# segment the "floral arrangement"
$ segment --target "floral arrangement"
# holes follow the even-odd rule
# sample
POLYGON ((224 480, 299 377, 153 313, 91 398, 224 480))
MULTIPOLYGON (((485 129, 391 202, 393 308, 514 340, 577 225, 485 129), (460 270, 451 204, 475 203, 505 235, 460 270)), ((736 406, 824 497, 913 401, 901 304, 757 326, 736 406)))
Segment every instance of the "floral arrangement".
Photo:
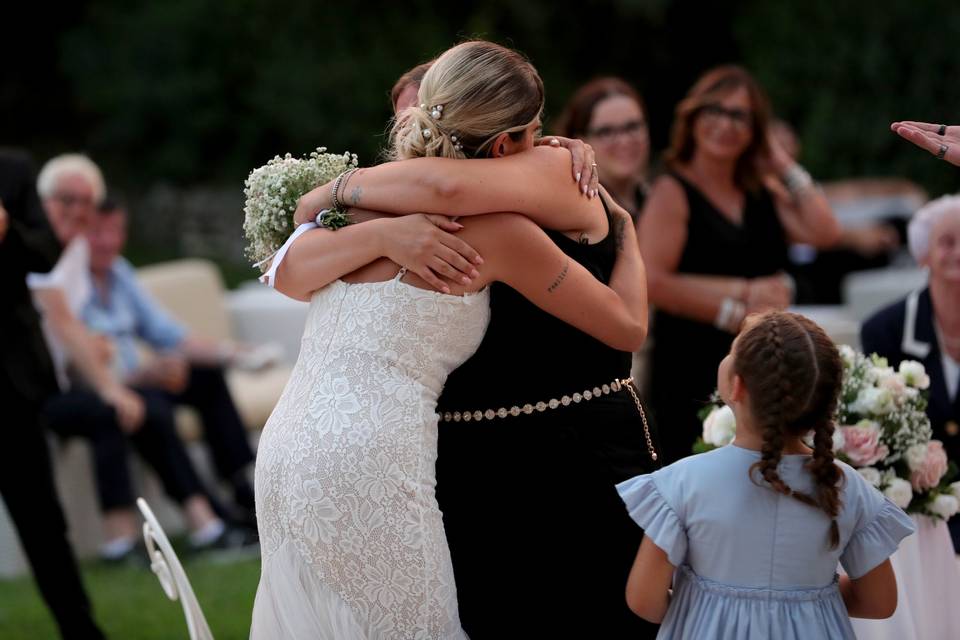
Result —
MULTIPOLYGON (((268 260, 282 245, 293 231, 293 215, 300 197, 311 190, 334 179, 345 171, 358 167, 357 156, 348 152, 341 154, 326 153, 326 147, 320 147, 303 158, 294 158, 289 153, 282 157, 276 156, 265 165, 253 170, 245 181, 244 232, 247 240, 246 255, 259 266, 268 260)), ((338 228, 350 222, 343 212, 328 212, 318 223, 331 228, 338 228)))
MULTIPOLYGON (((956 473, 956 465, 948 460, 941 442, 933 439, 929 420, 925 412, 927 401, 924 393, 931 383, 922 363, 904 360, 896 371, 882 358, 875 354, 868 357, 843 344, 839 349, 844 365, 842 389, 835 420, 838 427, 834 433, 834 450, 838 458, 856 468, 861 475, 905 511, 943 519, 949 518, 960 510, 960 482, 948 483, 956 473)), ((698 453, 729 444, 734 439, 736 427, 733 411, 714 394, 712 401, 701 413, 704 432, 693 448, 698 453)))

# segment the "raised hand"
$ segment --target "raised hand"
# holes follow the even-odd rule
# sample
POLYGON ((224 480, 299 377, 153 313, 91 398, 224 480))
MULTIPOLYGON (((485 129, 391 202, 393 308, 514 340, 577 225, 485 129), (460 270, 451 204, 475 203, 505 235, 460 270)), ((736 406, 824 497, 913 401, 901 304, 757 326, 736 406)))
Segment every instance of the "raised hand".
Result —
POLYGON ((417 214, 390 219, 390 232, 385 234, 383 246, 388 258, 418 275, 437 291, 451 293, 444 279, 463 285, 470 285, 471 279, 480 276, 475 267, 484 261, 471 246, 453 234, 463 228, 460 224, 442 215, 417 214))
POLYGON ((581 193, 591 198, 597 195, 599 188, 599 173, 594 152, 592 146, 578 139, 572 139, 559 136, 547 136, 536 141, 537 146, 549 146, 566 148, 572 155, 572 173, 574 181, 578 183, 581 193))
POLYGON ((951 126, 912 121, 899 121, 891 124, 891 130, 917 146, 926 150, 935 156, 956 166, 960 166, 960 126, 951 126))

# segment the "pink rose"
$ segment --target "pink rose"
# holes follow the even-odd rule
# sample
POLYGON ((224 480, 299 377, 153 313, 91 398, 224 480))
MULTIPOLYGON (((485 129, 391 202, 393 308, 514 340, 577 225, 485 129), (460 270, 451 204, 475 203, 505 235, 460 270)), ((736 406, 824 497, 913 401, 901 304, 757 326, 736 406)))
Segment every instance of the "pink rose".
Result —
POLYGON ((888 454, 888 448, 880 443, 880 426, 876 423, 868 420, 864 420, 856 425, 841 427, 844 440, 843 452, 854 466, 859 467, 872 465, 886 458, 888 454))
POLYGON ((910 480, 915 492, 936 487, 947 470, 948 466, 948 460, 941 441, 932 440, 928 443, 926 456, 919 468, 911 472, 910 480))

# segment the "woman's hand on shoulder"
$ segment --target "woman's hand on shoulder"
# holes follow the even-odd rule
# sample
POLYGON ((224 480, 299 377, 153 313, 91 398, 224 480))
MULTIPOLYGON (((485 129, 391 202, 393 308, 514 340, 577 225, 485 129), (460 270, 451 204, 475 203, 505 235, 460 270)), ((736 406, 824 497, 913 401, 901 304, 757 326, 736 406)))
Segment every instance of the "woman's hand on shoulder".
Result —
POLYGON ((599 172, 595 154, 592 146, 579 139, 574 139, 557 136, 545 136, 536 142, 536 146, 543 146, 567 149, 570 153, 572 161, 571 171, 574 182, 578 184, 581 193, 592 198, 599 192, 599 172))

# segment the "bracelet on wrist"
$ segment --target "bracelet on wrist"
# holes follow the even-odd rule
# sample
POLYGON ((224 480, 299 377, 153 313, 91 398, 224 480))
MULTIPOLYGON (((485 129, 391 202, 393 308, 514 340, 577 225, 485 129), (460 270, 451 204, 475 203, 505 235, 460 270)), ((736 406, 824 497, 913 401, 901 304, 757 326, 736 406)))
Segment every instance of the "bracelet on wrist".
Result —
POLYGON ((795 164, 782 175, 782 180, 788 191, 795 197, 812 186, 814 183, 810 173, 799 164, 795 164))
POLYGON ((746 314, 746 308, 745 304, 731 297, 727 297, 722 300, 720 307, 714 320, 714 326, 718 329, 732 333, 736 333, 746 314))

